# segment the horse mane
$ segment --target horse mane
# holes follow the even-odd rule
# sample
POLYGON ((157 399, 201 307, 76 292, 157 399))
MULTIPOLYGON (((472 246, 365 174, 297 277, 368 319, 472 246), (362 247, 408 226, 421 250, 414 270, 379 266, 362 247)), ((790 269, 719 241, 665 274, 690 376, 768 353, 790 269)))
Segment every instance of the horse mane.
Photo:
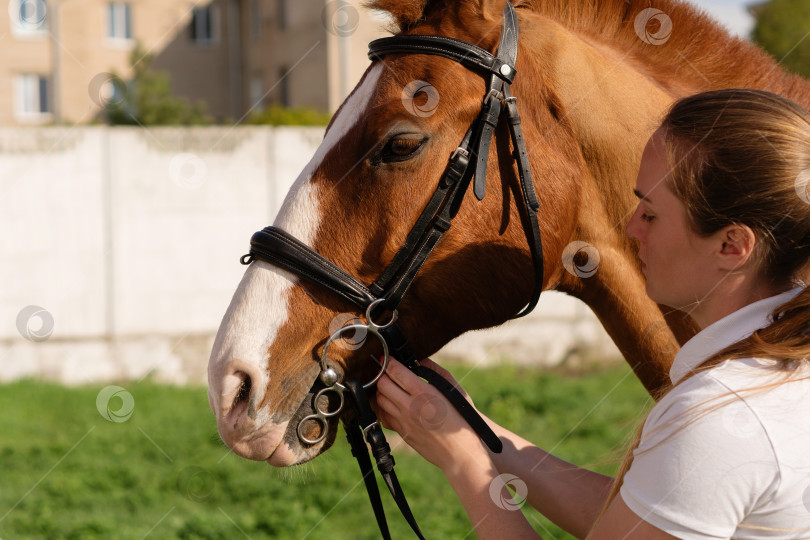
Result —
MULTIPOLYGON (((694 91, 734 87, 754 87, 785 95, 810 108, 810 85, 804 78, 784 72, 773 59, 757 46, 741 38, 731 35, 729 31, 696 5, 680 0, 511 0, 514 6, 553 20, 580 36, 607 46, 648 67, 650 73, 675 95, 684 93, 684 81, 694 81, 694 91), (648 8, 658 9, 671 19, 673 28, 669 39, 663 45, 654 45, 639 39, 634 22, 639 13, 648 8)), ((496 8, 491 0, 373 0, 365 4, 371 9, 389 12, 394 18, 400 31, 408 31, 438 12, 460 6, 480 10, 496 8)), ((656 30, 654 21, 649 21, 651 31, 656 30)))

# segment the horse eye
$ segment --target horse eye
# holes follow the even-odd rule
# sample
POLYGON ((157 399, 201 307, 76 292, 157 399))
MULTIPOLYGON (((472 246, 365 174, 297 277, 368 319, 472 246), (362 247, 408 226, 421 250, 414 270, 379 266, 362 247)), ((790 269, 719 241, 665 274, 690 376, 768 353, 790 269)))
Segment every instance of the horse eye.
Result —
POLYGON ((393 138, 388 143, 383 150, 382 155, 382 161, 389 162, 404 161, 414 156, 424 143, 424 139, 402 138, 393 138))

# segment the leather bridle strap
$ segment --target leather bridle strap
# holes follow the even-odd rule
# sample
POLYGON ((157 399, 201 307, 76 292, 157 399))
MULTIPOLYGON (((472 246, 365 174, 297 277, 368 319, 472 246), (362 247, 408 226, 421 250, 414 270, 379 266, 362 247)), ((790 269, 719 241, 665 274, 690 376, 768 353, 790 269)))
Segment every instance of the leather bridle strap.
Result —
MULTIPOLYGON (((477 46, 451 37, 428 35, 405 35, 377 39, 370 43, 368 55, 371 61, 382 60, 384 56, 391 54, 425 54, 441 56, 458 62, 474 71, 484 71, 496 76, 511 84, 516 73, 514 67, 515 63, 514 58, 499 53, 497 57, 477 46)), ((510 21, 506 20, 504 24, 508 25, 510 21)))
MULTIPOLYGON (((363 439, 368 443, 378 469, 400 511, 418 538, 424 540, 423 536, 408 504, 394 471, 395 462, 377 418, 369 404, 368 398, 362 384, 354 378, 345 382, 356 416, 351 420, 344 422, 353 453, 358 460, 364 479, 373 475, 367 449, 363 439)), ((388 538, 388 529, 376 483, 368 492, 378 525, 384 538, 388 538)))
POLYGON ((471 150, 471 141, 475 134, 476 122, 467 132, 461 144, 451 157, 447 167, 434 193, 400 249, 378 279, 369 286, 369 291, 376 296, 385 299, 385 307, 391 311, 398 306, 417 274, 444 234, 450 227, 468 187, 471 177, 470 160, 471 150))
POLYGON ((447 230, 460 205, 473 172, 475 176, 474 193, 480 201, 485 195, 485 182, 488 156, 493 133, 499 122, 502 110, 502 101, 506 104, 507 118, 514 148, 514 156, 518 164, 518 176, 523 194, 524 217, 528 222, 525 228, 535 272, 534 287, 529 303, 513 318, 525 316, 533 310, 539 300, 543 283, 543 262, 541 236, 536 213, 539 207, 535 193, 515 99, 511 96, 510 85, 516 73, 514 66, 517 58, 519 29, 515 9, 507 2, 504 12, 504 24, 496 57, 476 46, 456 39, 437 36, 397 36, 375 40, 370 45, 369 57, 373 60, 382 58, 385 54, 425 54, 442 56, 453 59, 475 69, 483 69, 491 76, 481 111, 452 157, 436 191, 402 246, 384 272, 368 289, 376 296, 386 299, 385 306, 389 309, 396 308, 424 262, 447 230), (451 202, 440 211, 440 191, 449 183, 454 183, 455 187, 451 202), (469 169, 468 158, 476 160, 475 171, 469 169), (446 43, 451 50, 441 49, 446 43))
POLYGON ((372 464, 368 454, 368 450, 363 435, 362 430, 357 420, 354 419, 350 421, 344 421, 344 426, 352 454, 358 463, 376 520, 384 540, 392 540, 389 532, 382 502, 372 464))

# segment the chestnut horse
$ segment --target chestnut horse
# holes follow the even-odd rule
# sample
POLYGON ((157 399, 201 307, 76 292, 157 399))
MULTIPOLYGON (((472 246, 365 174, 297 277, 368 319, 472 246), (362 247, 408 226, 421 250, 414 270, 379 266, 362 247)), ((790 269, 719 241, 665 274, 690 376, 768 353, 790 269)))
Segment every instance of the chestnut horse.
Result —
MULTIPOLYGON (((648 299, 634 244, 623 230, 636 205, 632 191, 643 147, 671 102, 684 95, 725 87, 756 87, 785 95, 806 106, 810 105, 810 82, 783 72, 771 58, 747 42, 734 37, 691 5, 673 0, 516 0, 520 25, 520 45, 513 93, 518 99, 537 195, 545 261, 544 287, 577 296, 591 307, 647 389, 654 394, 668 384, 668 368, 678 346, 695 332, 689 315, 656 305, 648 299)), ((274 223, 365 283, 373 282, 394 256, 433 191, 454 149, 479 111, 486 80, 449 59, 423 55, 393 55, 372 64, 331 121, 322 144, 289 193, 274 223)), ((209 362, 209 397, 222 439, 237 455, 283 467, 308 461, 327 449, 335 439, 337 422, 330 422, 326 439, 314 445, 302 444, 295 429, 302 418, 313 413, 312 388, 318 374, 320 354, 327 337, 353 313, 351 307, 328 292, 258 260, 249 266, 223 319, 209 362)), ((531 297, 533 268, 517 203, 522 201, 507 128, 502 123, 496 131, 490 153, 485 200, 479 202, 468 192, 454 224, 424 266, 399 308, 399 321, 417 354, 425 358, 465 331, 499 325, 519 311, 531 297)), ((494 52, 500 36, 504 0, 378 0, 373 7, 391 13, 402 33, 452 36, 494 52)), ((361 348, 335 348, 333 358, 344 372, 371 379, 378 368, 361 348)))

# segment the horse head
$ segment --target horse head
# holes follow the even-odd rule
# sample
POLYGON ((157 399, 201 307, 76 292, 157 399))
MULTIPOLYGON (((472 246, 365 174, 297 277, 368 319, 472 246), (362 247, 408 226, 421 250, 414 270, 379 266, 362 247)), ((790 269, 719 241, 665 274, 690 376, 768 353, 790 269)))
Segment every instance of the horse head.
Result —
MULTIPOLYGON (((373 63, 330 122, 323 141, 287 196, 274 224, 367 284, 375 280, 392 259, 432 194, 451 156, 480 111, 488 79, 445 57, 393 54, 373 63)), ((313 387, 319 372, 319 359, 327 337, 352 318, 363 315, 328 291, 258 260, 248 268, 221 323, 209 364, 210 399, 222 438, 239 455, 284 466, 309 460, 330 446, 338 426, 332 422, 324 442, 303 446, 296 433, 297 423, 313 411, 313 387)), ((399 306, 399 323, 418 356, 428 356, 465 331, 497 325, 515 315, 528 301, 534 288, 532 263, 518 203, 522 199, 506 126, 500 125, 493 139, 486 179, 486 196, 481 202, 468 192, 450 229, 428 259, 399 306)), ((551 188, 541 192, 546 253, 560 253, 559 232, 573 230, 576 212, 559 210, 573 207, 578 193, 574 181, 581 164, 571 139, 544 140, 539 130, 546 116, 549 126, 554 120, 534 71, 519 53, 514 93, 521 100, 525 138, 544 159, 533 166, 533 173, 551 188)), ((402 2, 393 13, 407 34, 453 36, 493 52, 500 38, 502 1, 480 3, 431 2, 415 17, 417 2, 402 2)), ((373 360, 380 354, 380 343, 357 336, 330 348, 330 358, 344 374, 370 380, 379 367, 373 360)))

